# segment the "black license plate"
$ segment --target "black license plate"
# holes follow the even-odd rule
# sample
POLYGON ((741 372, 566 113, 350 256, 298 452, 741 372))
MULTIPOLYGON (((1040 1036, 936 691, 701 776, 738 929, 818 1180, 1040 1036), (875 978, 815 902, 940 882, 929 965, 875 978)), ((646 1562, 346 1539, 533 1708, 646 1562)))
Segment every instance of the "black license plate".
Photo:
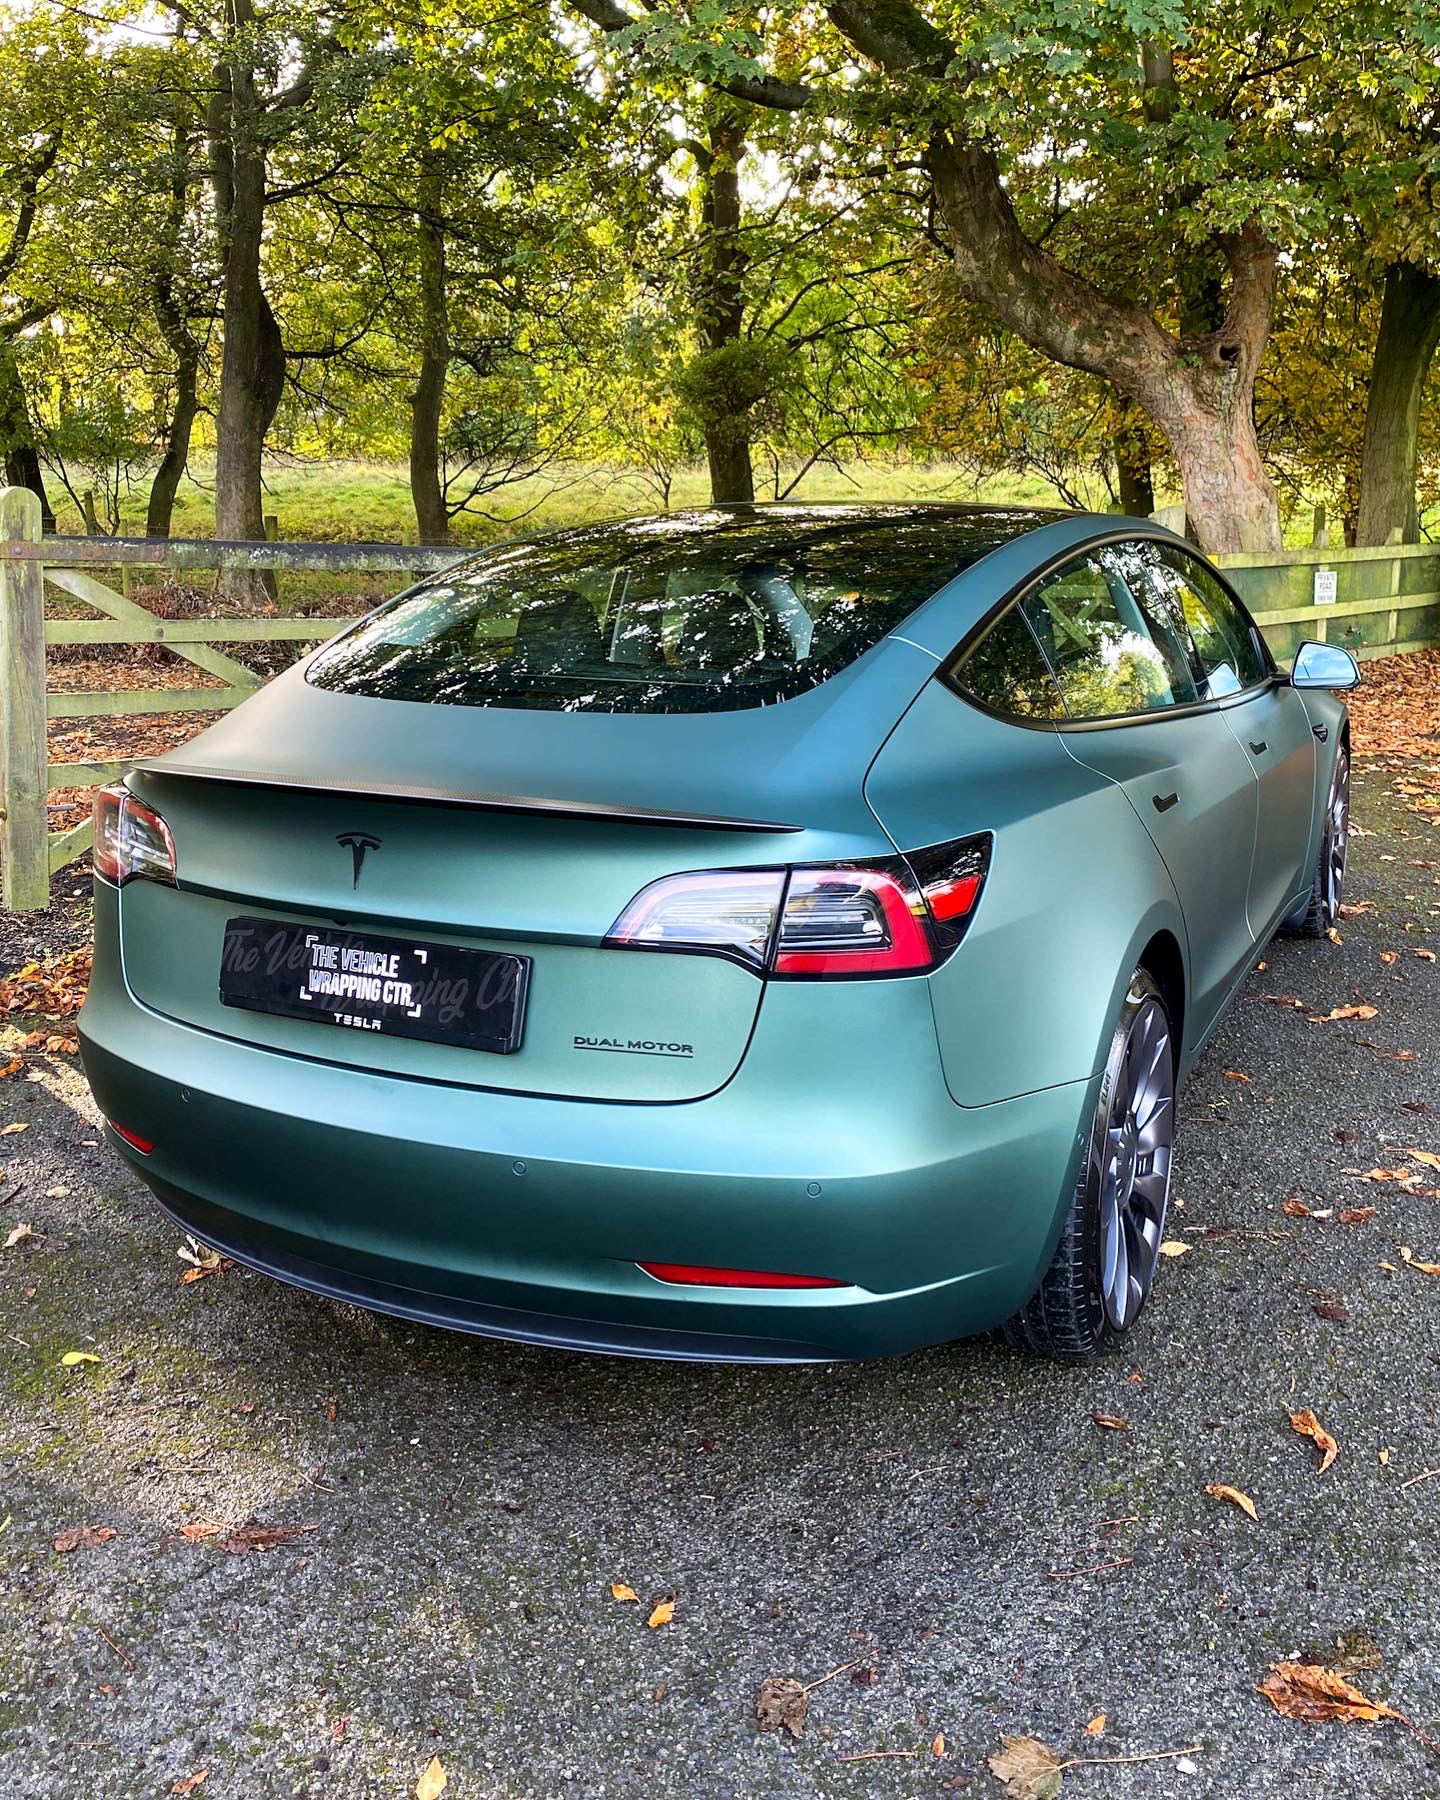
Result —
POLYGON ((227 920, 220 972, 220 998, 225 1005, 387 1035, 441 1042, 506 1055, 520 1048, 531 958, 249 917, 227 920))

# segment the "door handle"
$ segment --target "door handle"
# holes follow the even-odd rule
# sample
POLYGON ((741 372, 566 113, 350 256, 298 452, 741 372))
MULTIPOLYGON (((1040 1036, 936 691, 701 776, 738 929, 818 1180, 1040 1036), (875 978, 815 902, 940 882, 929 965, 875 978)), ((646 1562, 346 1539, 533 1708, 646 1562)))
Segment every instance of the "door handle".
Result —
POLYGON ((1322 744, 1328 742, 1329 730, 1327 725, 1322 723, 1311 726, 1314 735, 1322 744))
POLYGON ((1250 741, 1249 746, 1252 753, 1257 756, 1266 752, 1268 745, 1264 739, 1259 741, 1250 741))
POLYGON ((1152 801, 1157 812, 1163 813, 1169 810, 1177 804, 1179 797, 1178 792, 1171 792, 1170 794, 1162 796, 1158 794, 1152 796, 1152 801))

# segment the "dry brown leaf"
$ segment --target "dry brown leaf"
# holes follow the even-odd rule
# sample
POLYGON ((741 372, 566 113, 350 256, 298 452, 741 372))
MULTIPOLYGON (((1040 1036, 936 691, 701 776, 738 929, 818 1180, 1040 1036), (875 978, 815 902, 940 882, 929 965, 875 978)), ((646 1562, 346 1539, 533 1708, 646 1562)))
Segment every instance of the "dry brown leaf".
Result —
POLYGON ((1328 928, 1325 935, 1328 940, 1337 946, 1343 946, 1344 940, 1338 931, 1333 926, 1328 928))
POLYGON ((0 1127, 0 1137, 12 1136, 29 1128, 28 1122, 15 1121, 0 1127))
POLYGON ((1318 1301, 1313 1304, 1312 1310, 1317 1316, 1330 1322, 1342 1325, 1349 1323, 1350 1316, 1348 1310, 1341 1303, 1333 1301, 1318 1301))
POLYGON ((789 1676, 771 1676, 763 1681, 758 1692, 754 1710, 758 1726, 763 1732, 784 1728, 796 1740, 803 1735, 808 1709, 808 1692, 796 1678, 789 1676))
POLYGON ((1288 994, 1264 994, 1256 997, 1260 1002, 1275 1004, 1298 1010, 1305 1010, 1307 1004, 1300 997, 1288 994))
POLYGON ((1063 1763, 1061 1757, 1042 1741, 1028 1736, 1001 1734, 1002 1749, 988 1758, 990 1770, 1003 1784, 1008 1800, 1055 1800, 1061 1789, 1063 1763))
POLYGON ((1194 1246, 1179 1240, 1166 1240, 1160 1244, 1158 1253, 1171 1258, 1179 1257, 1189 1253, 1194 1246))
POLYGON ((1253 1521, 1258 1522, 1258 1515, 1253 1502, 1248 1495, 1228 1484, 1207 1484, 1205 1491, 1212 1497, 1229 1502, 1241 1510, 1253 1521))
POLYGON ((228 1533, 232 1528, 228 1523, 208 1518, 203 1518, 181 1526, 179 1535, 190 1542, 200 1542, 210 1537, 228 1533))
POLYGON ((1440 1170, 1440 1153, 1414 1148, 1409 1148, 1402 1153, 1432 1169, 1440 1170))
POLYGON ((1087 1737, 1096 1738, 1102 1735, 1108 1722, 1106 1713, 1100 1713, 1091 1719, 1084 1729, 1087 1737))
POLYGON ((1379 953, 1379 960, 1387 966, 1394 965, 1399 959, 1399 952, 1393 950, 1389 950, 1379 953))
POLYGON ((1308 1218, 1313 1216, 1311 1208, 1302 1201, 1294 1197, 1289 1197, 1282 1203, 1282 1210, 1287 1216, 1299 1218, 1308 1218))
POLYGON ((300 1536, 317 1530, 318 1526, 314 1523, 295 1527, 247 1525, 236 1528, 220 1542, 219 1549, 233 1555, 243 1555, 255 1551, 271 1550, 300 1536))
POLYGON ((1367 1004, 1355 1004, 1335 1008, 1325 1015, 1311 1015, 1309 1022, 1315 1023, 1341 1021, 1351 1019, 1368 1020, 1378 1016, 1378 1008, 1367 1004))
POLYGON ((209 1769, 200 1769, 188 1776, 175 1780, 169 1791, 172 1796, 185 1796, 192 1793, 208 1780, 209 1769))
POLYGON ((1416 957, 1427 962, 1432 963, 1437 962, 1437 953, 1432 949, 1422 947, 1415 949, 1414 953, 1416 957))
POLYGON ((1386 1705, 1371 1700, 1341 1676, 1318 1665, 1293 1662, 1281 1662, 1272 1665, 1256 1690, 1268 1698, 1283 1717, 1315 1723, 1338 1721, 1353 1722, 1372 1722, 1388 1718, 1403 1719, 1402 1715, 1386 1705))
POLYGON ((1234 1070, 1223 1070, 1224 1078, 1239 1083, 1252 1084, 1252 1078, 1247 1074, 1234 1070))
POLYGON ((448 1784, 448 1776, 439 1758, 435 1756, 419 1776, 414 1792, 415 1800, 437 1800, 448 1784))
POLYGON ((1338 1214, 1339 1221, 1348 1225, 1363 1224, 1376 1215, 1378 1209, 1374 1206, 1343 1208, 1338 1214))
POLYGON ((1091 1415, 1093 1423, 1100 1428, 1111 1431, 1125 1431, 1129 1429, 1127 1420, 1114 1415, 1096 1413, 1091 1415))
POLYGON ((672 1621, 675 1610, 675 1600, 666 1600, 657 1604, 647 1619, 647 1626, 653 1630, 667 1625, 672 1621))
POLYGON ((946 1743, 943 1733, 937 1733, 931 1742, 931 1753, 937 1757, 943 1757, 946 1752, 946 1743))
POLYGON ((37 1236, 30 1224, 26 1222, 21 1222, 8 1234, 4 1241, 4 1248, 9 1249, 28 1238, 32 1238, 37 1236))
POLYGON ((1408 1246, 1401 1246, 1399 1252, 1405 1266, 1428 1275, 1440 1275, 1440 1264, 1415 1258, 1408 1246))
POLYGON ((0 1080, 6 1079, 20 1072, 24 1067, 24 1059, 20 1056, 14 1056, 0 1067, 0 1080))
POLYGON ((613 1600, 624 1603, 639 1603, 639 1595, 633 1588, 626 1584, 620 1583, 612 1583, 610 1587, 610 1593, 613 1600))
POLYGON ((68 1554, 77 1550, 94 1548, 116 1537, 117 1533, 114 1528, 90 1525, 70 1527, 60 1532, 53 1540, 53 1549, 59 1554, 68 1554))
POLYGON ((1310 1409, 1306 1409, 1301 1412, 1289 1414, 1293 1431, 1311 1439, 1320 1453, 1319 1471, 1324 1472, 1333 1464, 1338 1453, 1338 1446, 1335 1440, 1323 1427, 1310 1409))

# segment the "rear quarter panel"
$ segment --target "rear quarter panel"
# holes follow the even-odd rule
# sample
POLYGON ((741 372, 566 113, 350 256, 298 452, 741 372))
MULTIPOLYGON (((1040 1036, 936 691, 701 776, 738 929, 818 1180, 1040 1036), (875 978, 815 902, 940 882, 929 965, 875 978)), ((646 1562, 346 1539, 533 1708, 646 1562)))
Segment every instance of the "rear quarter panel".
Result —
POLYGON ((1124 989, 1144 947, 1157 932, 1168 931, 1184 953, 1186 938, 1177 898, 1163 863, 1121 790, 1104 776, 1073 761, 1054 732, 1011 724, 979 712, 936 678, 922 691, 880 750, 866 780, 866 797, 896 844, 906 850, 981 830, 995 834, 990 871, 970 928, 958 949, 929 980, 947 1086, 958 1104, 973 1107, 1091 1076, 1102 1066, 1124 989))

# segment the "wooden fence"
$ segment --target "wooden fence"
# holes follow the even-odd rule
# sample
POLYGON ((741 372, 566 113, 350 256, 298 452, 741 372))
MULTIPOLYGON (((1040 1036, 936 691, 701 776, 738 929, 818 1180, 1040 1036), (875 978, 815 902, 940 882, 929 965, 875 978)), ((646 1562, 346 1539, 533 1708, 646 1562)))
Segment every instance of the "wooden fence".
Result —
MULTIPOLYGON (((124 777, 128 762, 50 763, 46 725, 50 719, 226 710, 255 691, 261 680, 216 645, 323 639, 352 621, 347 616, 161 618, 87 570, 390 574, 413 578, 451 565, 458 553, 452 549, 389 545, 234 543, 199 540, 41 538, 39 503, 26 489, 0 489, 0 907, 32 911, 48 905, 50 875, 90 848, 89 820, 59 834, 48 831, 47 794, 52 789, 95 786, 124 777), (68 693, 47 691, 45 649, 47 644, 162 645, 224 684, 208 687, 68 693), (99 619, 45 617, 46 586, 103 614, 99 619)), ((1440 545, 1354 550, 1320 548, 1217 559, 1251 607, 1276 656, 1286 661, 1306 636, 1342 644, 1363 658, 1440 644, 1440 545)))

